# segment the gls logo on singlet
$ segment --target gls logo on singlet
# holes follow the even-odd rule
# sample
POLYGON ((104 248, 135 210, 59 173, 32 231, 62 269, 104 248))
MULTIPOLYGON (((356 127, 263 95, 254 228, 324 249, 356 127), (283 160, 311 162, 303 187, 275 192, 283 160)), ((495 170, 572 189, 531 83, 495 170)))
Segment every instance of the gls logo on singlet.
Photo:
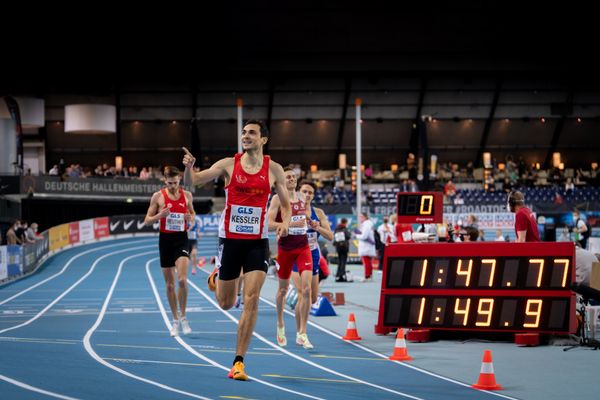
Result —
POLYGON ((238 206, 237 211, 239 214, 252 215, 253 213, 253 208, 251 207, 239 207, 238 206))

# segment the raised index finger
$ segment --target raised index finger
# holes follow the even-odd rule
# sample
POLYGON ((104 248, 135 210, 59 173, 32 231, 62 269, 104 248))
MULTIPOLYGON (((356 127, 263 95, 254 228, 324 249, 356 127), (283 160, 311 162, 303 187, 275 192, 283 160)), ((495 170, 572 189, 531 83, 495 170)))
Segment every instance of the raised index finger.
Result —
POLYGON ((182 150, 188 155, 193 157, 193 156, 189 150, 185 147, 182 147, 182 150))

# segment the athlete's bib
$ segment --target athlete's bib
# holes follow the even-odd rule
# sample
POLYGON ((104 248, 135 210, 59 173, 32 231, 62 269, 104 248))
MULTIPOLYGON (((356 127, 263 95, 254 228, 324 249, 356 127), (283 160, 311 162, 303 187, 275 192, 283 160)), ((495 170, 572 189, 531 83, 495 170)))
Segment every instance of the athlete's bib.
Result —
POLYGON ((292 217, 291 215, 291 220, 290 225, 291 225, 300 221, 304 221, 304 226, 300 227, 294 227, 290 226, 288 229, 288 234, 291 235, 305 235, 307 232, 306 220, 306 216, 304 215, 293 215, 292 217))
POLYGON ((346 236, 344 231, 339 231, 334 234, 334 242, 342 242, 346 241, 346 236))
POLYGON ((311 251, 317 249, 318 247, 318 233, 316 232, 308 232, 307 235, 309 247, 311 251))
POLYGON ((229 224, 229 231, 233 233, 241 234, 256 235, 260 233, 260 220, 262 213, 262 207, 256 207, 231 205, 231 210, 229 224))
POLYGON ((168 231, 179 232, 183 232, 185 229, 185 214, 181 213, 175 213, 171 212, 166 218, 165 223, 165 229, 168 231))

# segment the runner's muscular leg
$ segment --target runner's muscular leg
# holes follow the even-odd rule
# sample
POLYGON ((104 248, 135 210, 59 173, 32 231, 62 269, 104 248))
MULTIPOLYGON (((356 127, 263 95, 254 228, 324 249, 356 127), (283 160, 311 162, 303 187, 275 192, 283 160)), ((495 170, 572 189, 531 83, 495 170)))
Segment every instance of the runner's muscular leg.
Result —
POLYGON ((247 351, 257 319, 259 298, 261 289, 266 278, 266 272, 259 270, 254 270, 244 274, 244 289, 243 293, 244 299, 244 308, 238 326, 237 351, 237 355, 245 355, 247 351))
POLYGON ((185 257, 179 257, 176 261, 176 265, 178 284, 178 290, 177 295, 179 306, 179 311, 182 319, 186 314, 186 309, 188 290, 187 277, 189 258, 185 257))
POLYGON ((175 289, 175 266, 170 268, 161 268, 165 280, 167 296, 174 320, 178 320, 179 318, 177 307, 177 297, 175 289))
POLYGON ((216 297, 220 307, 225 310, 232 308, 235 304, 237 298, 239 277, 231 280, 224 280, 217 278, 216 282, 217 286, 216 293, 216 297))

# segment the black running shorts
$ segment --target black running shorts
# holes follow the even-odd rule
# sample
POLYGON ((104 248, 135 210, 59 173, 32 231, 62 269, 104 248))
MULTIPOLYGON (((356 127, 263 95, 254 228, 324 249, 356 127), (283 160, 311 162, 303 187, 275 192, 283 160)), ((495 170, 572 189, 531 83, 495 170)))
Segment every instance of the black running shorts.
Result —
POLYGON ((268 272, 270 254, 268 239, 255 239, 255 240, 219 238, 219 245, 216 263, 219 268, 219 280, 232 280, 238 278, 243 267, 244 274, 256 270, 268 272))
POLYGON ((164 268, 174 267, 177 259, 181 257, 185 257, 189 258, 189 250, 187 232, 165 233, 159 233, 159 250, 161 267, 164 268))

